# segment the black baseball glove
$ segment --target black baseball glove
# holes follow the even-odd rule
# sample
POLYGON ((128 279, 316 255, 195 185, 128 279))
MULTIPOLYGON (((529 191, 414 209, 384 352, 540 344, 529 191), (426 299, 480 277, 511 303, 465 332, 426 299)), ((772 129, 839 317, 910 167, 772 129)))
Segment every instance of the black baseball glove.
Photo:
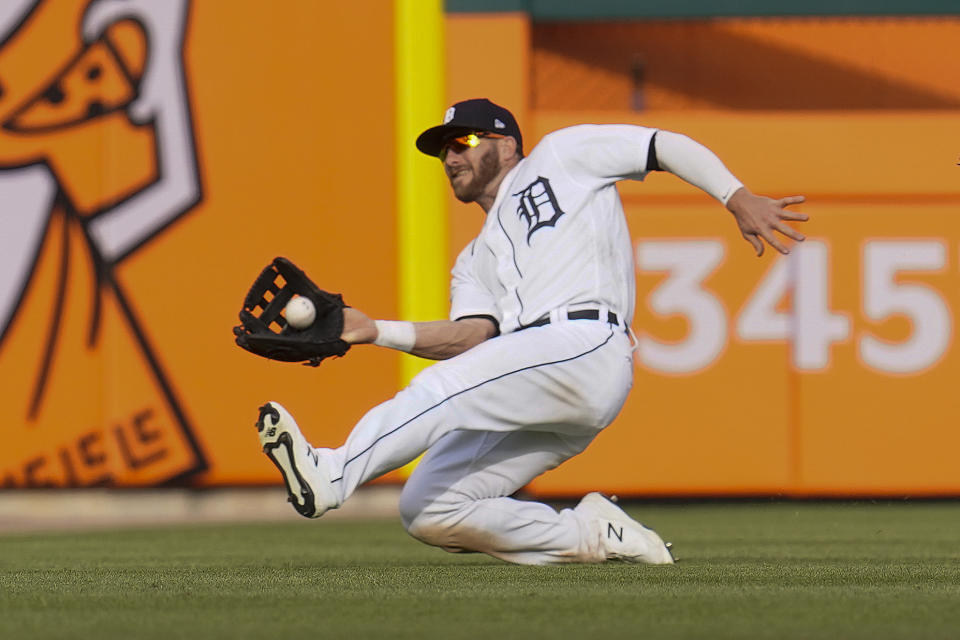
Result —
POLYGON ((302 362, 307 365, 318 366, 325 358, 344 355, 351 346, 340 338, 343 328, 343 309, 345 305, 341 295, 324 291, 315 285, 306 274, 286 258, 276 257, 259 275, 246 295, 239 317, 242 324, 233 328, 236 343, 247 351, 269 359, 287 362, 302 362), (287 323, 282 311, 295 295, 306 297, 314 304, 316 316, 311 326, 296 330, 287 323))

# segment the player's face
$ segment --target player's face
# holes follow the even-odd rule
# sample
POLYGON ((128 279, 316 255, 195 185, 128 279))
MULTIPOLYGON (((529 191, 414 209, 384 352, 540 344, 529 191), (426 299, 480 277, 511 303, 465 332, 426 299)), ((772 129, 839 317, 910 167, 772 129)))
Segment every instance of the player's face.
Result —
POLYGON ((463 203, 475 202, 484 192, 487 187, 500 173, 501 166, 495 140, 482 139, 475 147, 464 147, 460 145, 448 145, 443 151, 443 164, 455 196, 463 203))

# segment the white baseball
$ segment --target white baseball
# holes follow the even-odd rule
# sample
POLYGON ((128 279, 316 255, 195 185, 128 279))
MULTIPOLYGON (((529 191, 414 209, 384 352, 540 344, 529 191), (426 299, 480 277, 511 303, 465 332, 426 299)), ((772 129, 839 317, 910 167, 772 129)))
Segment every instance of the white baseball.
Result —
POLYGON ((302 296, 295 296, 289 301, 284 310, 284 314, 286 318, 288 325, 296 329, 303 329, 310 326, 314 322, 316 315, 316 310, 314 305, 310 299, 302 296))

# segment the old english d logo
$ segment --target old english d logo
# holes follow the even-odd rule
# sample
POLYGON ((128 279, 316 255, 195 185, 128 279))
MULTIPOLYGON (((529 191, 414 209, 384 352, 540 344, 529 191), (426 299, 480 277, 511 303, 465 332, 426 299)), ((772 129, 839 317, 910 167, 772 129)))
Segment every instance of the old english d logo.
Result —
POLYGON ((0 365, 4 447, 0 448, 0 486, 84 486, 102 484, 151 485, 182 478, 206 467, 183 407, 149 334, 149 324, 137 316, 137 298, 150 292, 131 293, 124 285, 122 265, 130 255, 149 261, 148 242, 200 202, 201 194, 183 62, 188 0, 4 0, 0 5, 0 365))
POLYGON ((519 197, 517 212, 520 218, 525 221, 528 227, 527 242, 530 243, 530 239, 534 232, 544 227, 553 227, 564 213, 559 204, 550 185, 550 180, 542 176, 519 192, 512 194, 519 197))

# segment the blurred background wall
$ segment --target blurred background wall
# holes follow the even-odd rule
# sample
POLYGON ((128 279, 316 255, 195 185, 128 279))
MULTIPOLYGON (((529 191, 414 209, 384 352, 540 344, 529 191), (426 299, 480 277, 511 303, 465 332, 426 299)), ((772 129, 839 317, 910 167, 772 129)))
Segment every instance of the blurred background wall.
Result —
MULTIPOLYGON (((581 455, 532 483, 536 495, 568 496, 598 489, 629 495, 959 495, 956 313, 960 306, 960 63, 951 46, 960 40, 960 19, 946 2, 767 3, 690 0, 665 6, 607 1, 448 0, 441 20, 446 74, 425 70, 411 94, 446 95, 421 128, 437 123, 450 102, 484 95, 512 109, 530 147, 555 128, 586 122, 626 122, 683 132, 711 147, 753 191, 772 196, 807 195, 807 241, 786 258, 769 251, 758 260, 720 204, 668 174, 620 186, 638 257, 638 344, 635 388, 621 416, 581 455)), ((395 39, 395 3, 386 0, 352 3, 297 1, 266 11, 262 2, 175 2, 131 16, 111 10, 122 2, 11 2, 0 13, 0 210, 5 283, 0 288, 0 372, 12 436, 0 454, 0 482, 5 486, 226 486, 276 483, 276 471, 258 451, 253 425, 258 405, 273 398, 289 407, 315 444, 338 445, 363 412, 392 394, 408 374, 393 352, 365 347, 315 369, 262 361, 234 347, 230 330, 250 279, 275 255, 287 255, 326 287, 376 317, 397 318, 412 292, 397 283, 409 237, 398 232, 397 204, 395 39)), ((446 266, 483 223, 480 209, 456 202, 439 183, 446 246, 419 249, 446 266)))

